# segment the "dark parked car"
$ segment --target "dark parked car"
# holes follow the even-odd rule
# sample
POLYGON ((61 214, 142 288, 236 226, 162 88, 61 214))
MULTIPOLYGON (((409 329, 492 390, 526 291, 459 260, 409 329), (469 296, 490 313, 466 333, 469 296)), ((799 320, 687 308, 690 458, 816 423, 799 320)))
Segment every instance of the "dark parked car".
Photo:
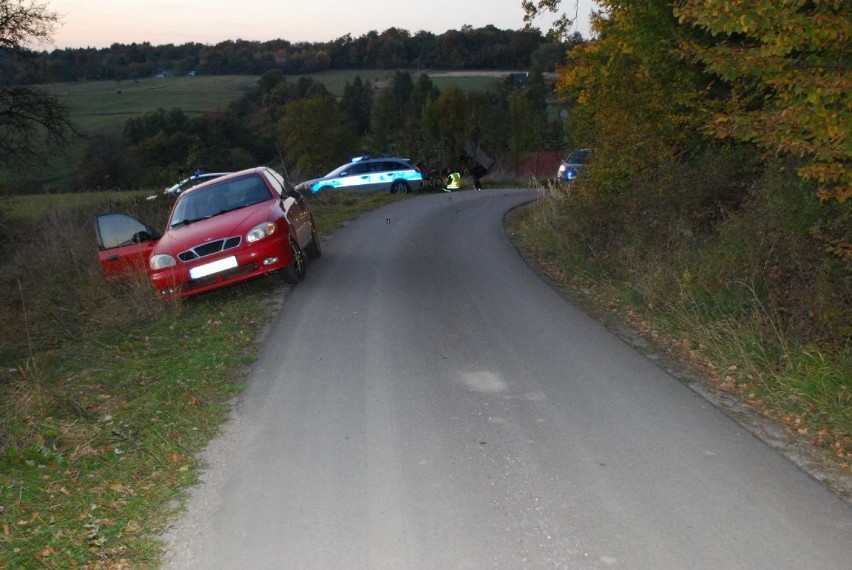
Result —
POLYGON ((579 149, 574 151, 563 161, 558 170, 557 177, 557 182, 569 182, 574 180, 579 174, 583 166, 587 161, 590 153, 590 149, 579 149))
POLYGON ((348 190, 364 192, 406 193, 421 190, 423 183, 423 177, 419 169, 407 159, 399 158, 370 158, 366 156, 354 158, 351 162, 337 168, 321 178, 310 180, 300 184, 296 187, 303 192, 315 193, 327 190, 348 190))
POLYGON ((289 283, 299 282, 305 275, 307 258, 319 258, 321 250, 313 216, 303 196, 278 173, 270 168, 259 167, 222 176, 179 193, 162 236, 150 227, 124 214, 108 214, 97 217, 96 224, 100 261, 108 277, 114 277, 144 266, 149 279, 161 295, 185 297, 213 290, 256 277, 277 272, 289 283))

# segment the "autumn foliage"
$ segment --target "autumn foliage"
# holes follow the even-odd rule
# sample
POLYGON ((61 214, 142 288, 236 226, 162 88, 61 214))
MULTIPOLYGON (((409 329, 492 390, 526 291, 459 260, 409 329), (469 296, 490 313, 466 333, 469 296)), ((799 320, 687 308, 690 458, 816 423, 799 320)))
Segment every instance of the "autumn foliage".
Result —
MULTIPOLYGON (((701 286, 717 300, 729 295, 731 306, 738 306, 737 289, 746 290, 783 324, 787 334, 822 345, 847 346, 852 331, 852 190, 850 141, 852 1, 831 0, 597 0, 600 11, 593 16, 594 40, 571 49, 559 74, 558 89, 570 111, 565 130, 569 148, 593 147, 586 178, 572 189, 570 227, 563 228, 610 272, 624 276, 649 274, 648 263, 666 262, 672 283, 684 272, 702 276, 701 286)), ((529 17, 561 8, 573 14, 573 1, 542 0, 523 3, 529 17)))
POLYGON ((727 96, 719 99, 707 129, 718 137, 731 137, 750 142, 774 153, 790 155, 801 160, 796 172, 804 179, 816 181, 820 199, 844 202, 852 196, 852 177, 849 166, 852 155, 848 120, 852 105, 852 75, 849 46, 852 41, 852 3, 844 0, 755 0, 699 1, 676 2, 672 11, 682 25, 697 27, 710 35, 703 42, 684 38, 678 45, 684 54, 704 66, 707 72, 725 83, 729 90, 727 96))

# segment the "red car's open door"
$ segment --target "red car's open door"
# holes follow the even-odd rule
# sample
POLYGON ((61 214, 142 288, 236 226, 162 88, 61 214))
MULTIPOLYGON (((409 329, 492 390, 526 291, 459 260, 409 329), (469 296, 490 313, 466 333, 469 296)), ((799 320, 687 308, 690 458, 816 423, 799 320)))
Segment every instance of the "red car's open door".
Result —
POLYGON ((99 252, 99 261, 108 279, 114 279, 133 273, 145 273, 152 250, 161 236, 157 231, 133 218, 124 214, 111 213, 97 216, 95 223, 99 252))

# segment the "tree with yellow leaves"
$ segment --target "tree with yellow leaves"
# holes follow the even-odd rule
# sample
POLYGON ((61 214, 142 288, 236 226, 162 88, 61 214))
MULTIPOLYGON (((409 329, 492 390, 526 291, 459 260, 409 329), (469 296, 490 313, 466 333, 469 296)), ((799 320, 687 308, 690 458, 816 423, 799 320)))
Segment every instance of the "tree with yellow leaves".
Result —
POLYGON ((849 120, 852 108, 852 2, 845 0, 683 0, 673 3, 673 12, 680 22, 706 31, 712 38, 711 43, 683 40, 680 45, 684 54, 731 87, 729 96, 720 101, 708 128, 717 137, 731 137, 750 142, 781 155, 790 155, 800 159, 799 176, 818 183, 820 199, 842 202, 852 197, 852 149, 849 120))

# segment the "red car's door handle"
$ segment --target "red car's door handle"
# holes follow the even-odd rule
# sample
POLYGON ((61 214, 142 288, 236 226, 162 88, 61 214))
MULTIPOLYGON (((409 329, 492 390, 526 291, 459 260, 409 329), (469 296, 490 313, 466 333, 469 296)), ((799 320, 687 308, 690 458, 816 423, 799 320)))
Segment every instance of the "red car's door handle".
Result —
POLYGON ((107 257, 107 261, 111 261, 110 262, 119 260, 119 256, 115 255, 107 257))

